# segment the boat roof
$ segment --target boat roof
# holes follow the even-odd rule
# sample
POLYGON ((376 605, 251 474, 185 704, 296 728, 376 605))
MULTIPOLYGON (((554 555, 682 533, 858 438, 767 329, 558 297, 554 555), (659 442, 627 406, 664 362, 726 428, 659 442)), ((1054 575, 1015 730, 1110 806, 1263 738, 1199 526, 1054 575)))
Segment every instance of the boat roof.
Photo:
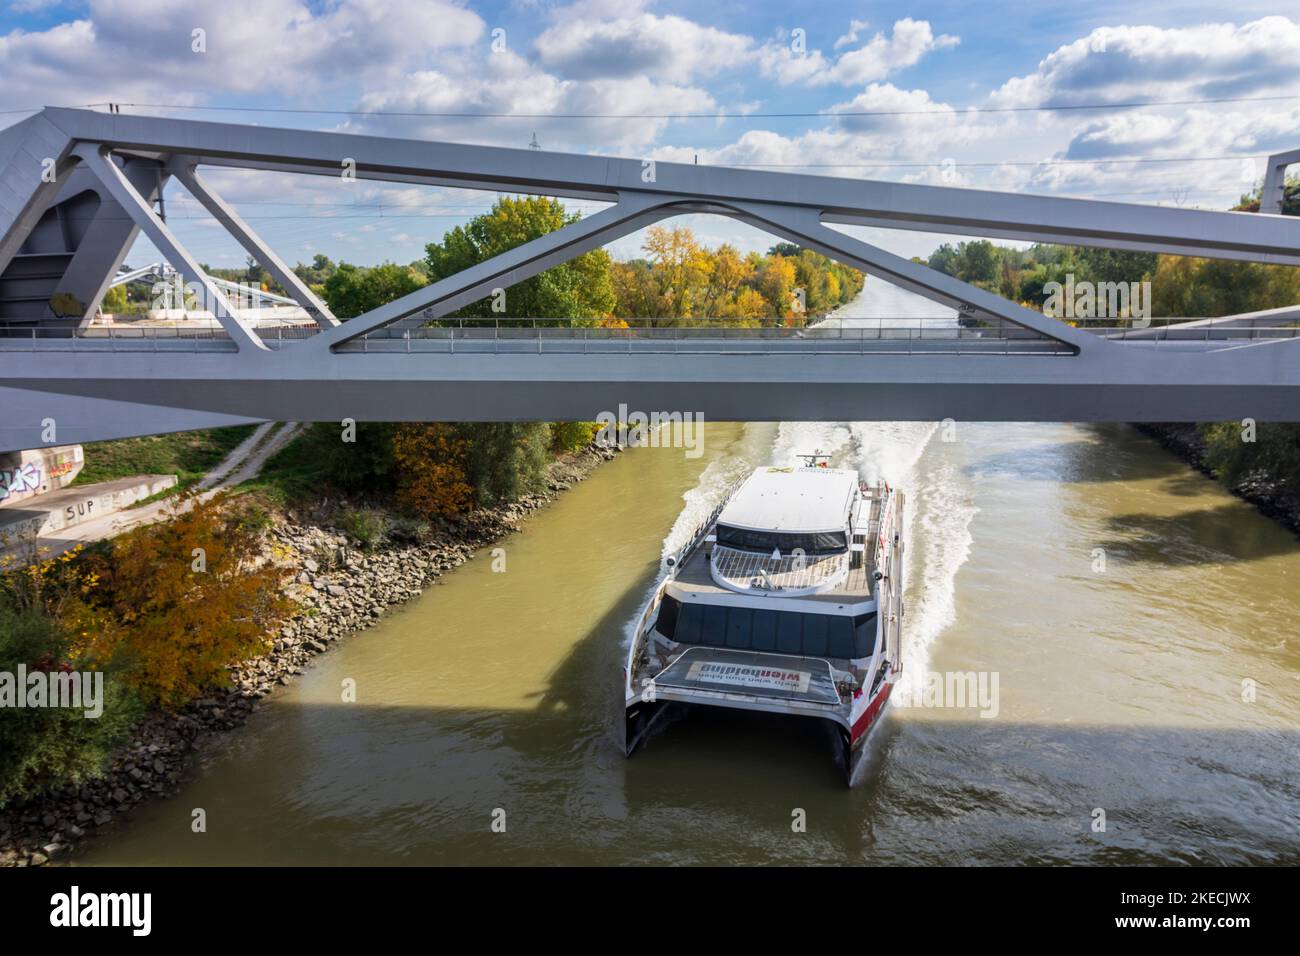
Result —
POLYGON ((845 526, 849 507, 858 485, 857 471, 816 467, 761 467, 755 469, 726 505, 717 520, 720 524, 748 530, 794 532, 825 532, 842 530, 845 526))

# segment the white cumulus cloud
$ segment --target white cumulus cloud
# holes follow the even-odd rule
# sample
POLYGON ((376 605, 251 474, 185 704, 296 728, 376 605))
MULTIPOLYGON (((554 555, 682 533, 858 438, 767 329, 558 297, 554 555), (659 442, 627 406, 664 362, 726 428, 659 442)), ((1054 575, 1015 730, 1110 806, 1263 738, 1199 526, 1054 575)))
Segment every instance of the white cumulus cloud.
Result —
MULTIPOLYGON (((960 38, 944 34, 936 37, 929 22, 905 18, 894 23, 891 33, 877 32, 869 41, 830 59, 818 50, 800 51, 791 43, 768 42, 758 53, 761 71, 784 85, 799 83, 815 86, 833 84, 852 86, 878 81, 916 64, 929 53, 959 45, 960 38)), ((836 41, 836 49, 856 42, 858 34, 865 24, 853 20, 850 32, 836 41)))
POLYGON ((1295 68, 1300 59, 1300 23, 1279 15, 1242 24, 1214 23, 1169 29, 1152 26, 1103 27, 1053 51, 1029 74, 1007 80, 989 99, 996 106, 1072 105, 1090 103, 1116 103, 1155 99, 1235 97, 1300 90, 1300 77, 1295 68))
POLYGON ((641 10, 638 2, 614 4, 582 3, 555 11, 550 25, 533 43, 542 66, 564 77, 581 79, 644 76, 681 82, 740 66, 752 56, 753 41, 749 37, 704 26, 675 15, 660 16, 641 10))

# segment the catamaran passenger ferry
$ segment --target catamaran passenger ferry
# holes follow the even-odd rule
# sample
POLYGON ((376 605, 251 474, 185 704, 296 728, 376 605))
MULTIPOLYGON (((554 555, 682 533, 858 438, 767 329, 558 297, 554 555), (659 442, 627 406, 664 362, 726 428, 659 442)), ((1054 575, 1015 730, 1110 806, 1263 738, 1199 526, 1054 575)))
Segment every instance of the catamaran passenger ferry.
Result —
POLYGON ((625 668, 626 746, 629 756, 667 709, 675 705, 708 705, 813 717, 831 721, 838 730, 846 777, 851 784, 869 733, 879 722, 901 668, 903 494, 883 482, 873 485, 860 481, 855 471, 830 468, 828 455, 803 455, 804 467, 760 467, 736 484, 680 553, 667 559, 668 573, 641 614, 625 668))

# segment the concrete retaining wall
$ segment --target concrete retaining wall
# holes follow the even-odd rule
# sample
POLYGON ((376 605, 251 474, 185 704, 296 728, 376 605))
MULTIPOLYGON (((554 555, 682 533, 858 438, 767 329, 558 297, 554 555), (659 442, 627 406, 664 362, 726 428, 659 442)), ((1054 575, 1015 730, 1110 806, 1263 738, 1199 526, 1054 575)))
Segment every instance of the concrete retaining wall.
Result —
POLYGON ((88 521, 118 512, 137 502, 174 486, 177 482, 176 475, 145 475, 62 489, 18 505, 0 506, 0 545, 6 537, 15 540, 33 533, 45 535, 88 521))

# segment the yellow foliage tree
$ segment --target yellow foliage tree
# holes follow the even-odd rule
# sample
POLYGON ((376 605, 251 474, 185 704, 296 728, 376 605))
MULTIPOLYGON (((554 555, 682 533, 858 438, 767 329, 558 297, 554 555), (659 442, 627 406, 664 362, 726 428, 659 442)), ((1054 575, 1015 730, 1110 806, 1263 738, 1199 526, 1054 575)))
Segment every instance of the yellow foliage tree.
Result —
POLYGON ((82 559, 83 545, 77 545, 62 554, 51 556, 46 549, 38 549, 33 540, 26 549, 21 543, 16 552, 0 557, 0 588, 5 594, 8 603, 17 610, 37 613, 57 621, 70 640, 71 659, 88 669, 94 669, 101 661, 90 653, 94 640, 114 633, 112 621, 92 602, 101 586, 101 576, 93 563, 82 559))
POLYGON ((654 226, 649 229, 643 246, 655 264, 662 284, 662 292, 671 313, 669 317, 680 318, 694 314, 696 299, 701 296, 714 267, 709 252, 702 248, 689 228, 670 228, 662 226, 654 226))
POLYGON ((625 316, 667 318, 672 325, 699 324, 690 320, 727 319, 729 325, 757 326, 784 320, 789 324, 798 324, 810 317, 820 316, 852 298, 862 288, 862 273, 839 265, 810 250, 801 250, 788 243, 773 248, 766 256, 753 251, 743 256, 734 246, 724 243, 715 250, 704 249, 689 228, 649 227, 642 246, 649 258, 612 264, 617 314, 625 316))
POLYGON ((825 273, 825 294, 827 299, 833 301, 838 301, 841 297, 841 287, 838 277, 832 272, 825 273))
POLYGON ((717 250, 714 257, 713 281, 721 297, 729 297, 753 274, 749 265, 730 244, 723 244, 717 250))
POLYGON ((764 298, 777 310, 777 317, 786 318, 793 315, 794 293, 796 274, 795 264, 792 259, 782 256, 771 256, 763 264, 758 273, 758 287, 764 298))
POLYGON ((412 423, 400 425, 395 434, 393 442, 394 458, 399 476, 397 495, 399 503, 408 510, 426 517, 445 517, 463 513, 474 501, 474 490, 467 478, 465 463, 470 443, 457 435, 453 427, 445 423, 412 423))
POLYGON ((770 314, 770 305, 761 293, 750 287, 745 287, 740 289, 738 293, 732 301, 723 306, 720 311, 722 316, 728 318, 736 318, 753 320, 764 318, 770 314))

